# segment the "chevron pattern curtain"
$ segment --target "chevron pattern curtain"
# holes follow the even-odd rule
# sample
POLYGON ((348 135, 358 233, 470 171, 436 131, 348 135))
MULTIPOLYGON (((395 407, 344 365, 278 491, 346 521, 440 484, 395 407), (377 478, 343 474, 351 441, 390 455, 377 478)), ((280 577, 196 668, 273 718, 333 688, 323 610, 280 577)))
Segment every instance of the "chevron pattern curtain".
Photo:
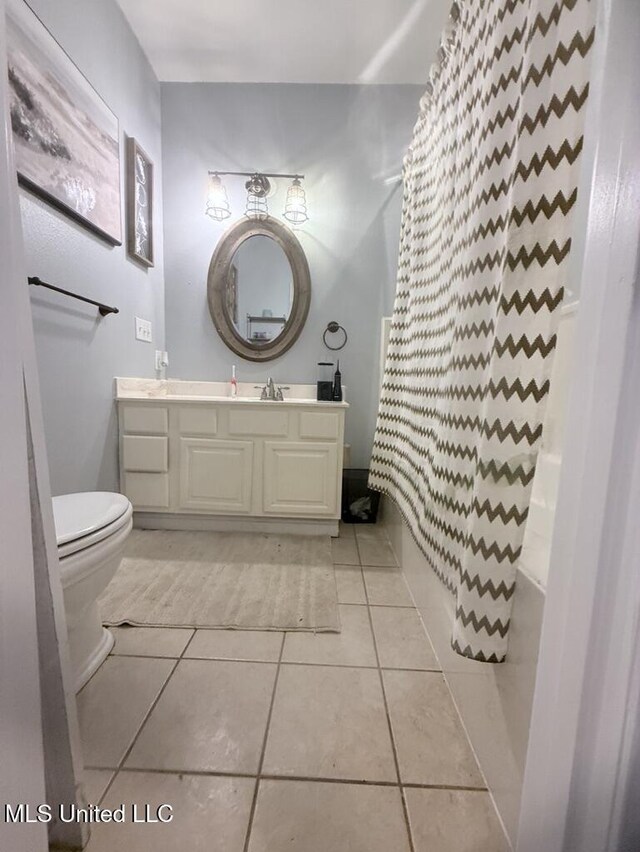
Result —
POLYGON ((515 579, 539 446, 563 289, 566 282, 588 87, 589 52, 594 38, 594 4, 588 0, 467 0, 457 3, 458 21, 442 46, 439 64, 433 69, 404 169, 404 205, 397 291, 369 483, 394 499, 431 567, 457 598, 452 643, 457 653, 481 661, 500 662, 505 659, 515 579))

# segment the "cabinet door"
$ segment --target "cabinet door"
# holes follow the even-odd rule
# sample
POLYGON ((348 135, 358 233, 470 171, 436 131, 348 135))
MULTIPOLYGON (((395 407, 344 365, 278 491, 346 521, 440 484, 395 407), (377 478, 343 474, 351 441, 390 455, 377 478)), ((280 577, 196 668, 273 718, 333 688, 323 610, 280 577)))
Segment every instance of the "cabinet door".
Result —
POLYGON ((264 457, 264 480, 263 485, 264 513, 285 516, 324 516, 338 517, 338 479, 337 445, 332 443, 289 442, 285 443, 265 442, 264 457))
POLYGON ((180 438, 180 499, 179 508, 223 513, 244 514, 249 513, 251 508, 251 488, 253 469, 253 442, 190 438, 180 438))

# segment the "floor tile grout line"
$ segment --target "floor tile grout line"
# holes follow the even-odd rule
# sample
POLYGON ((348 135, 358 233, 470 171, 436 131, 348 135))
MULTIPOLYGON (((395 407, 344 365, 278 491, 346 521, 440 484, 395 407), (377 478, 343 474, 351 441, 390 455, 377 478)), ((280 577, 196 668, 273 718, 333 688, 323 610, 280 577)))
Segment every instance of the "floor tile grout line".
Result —
POLYGON ((280 775, 273 773, 261 773, 260 780, 286 781, 340 784, 352 786, 380 786, 396 788, 403 786, 412 789, 432 789, 458 791, 483 792, 488 792, 488 787, 461 786, 426 784, 415 782, 408 782, 400 785, 395 781, 338 778, 326 777, 288 775, 280 775))
POLYGON ((261 659, 246 657, 203 656, 175 657, 158 657, 153 655, 141 654, 120 654, 115 656, 128 658, 141 659, 146 659, 186 661, 191 660, 209 662, 228 662, 251 663, 259 663, 273 665, 277 664, 277 659, 261 659))
MULTIPOLYGON (((368 605, 368 610, 374 642, 383 697, 392 744, 393 751, 398 776, 400 792, 404 816, 409 839, 410 851, 414 852, 414 844, 405 789, 411 789, 411 785, 402 783, 396 745, 388 705, 383 675, 383 669, 380 664, 374 628, 370 601, 365 579, 364 567, 375 567, 373 566, 363 566, 361 558, 361 567, 363 583, 365 587, 365 595, 368 605)), ((433 653, 439 666, 440 662, 435 652, 432 642, 421 615, 412 592, 407 583, 402 570, 396 559, 396 566, 403 579, 413 604, 412 608, 417 611, 425 634, 426 642, 433 653)), ((442 677, 442 666, 439 671, 442 677)), ((358 553, 361 553, 358 546, 358 553)))
POLYGON ((412 605, 402 605, 398 606, 393 604, 373 604, 370 602, 368 590, 365 577, 364 568, 378 569, 383 568, 390 568, 395 569, 394 572, 403 576, 402 568, 398 564, 394 553, 394 563, 389 565, 369 565, 363 563, 357 533, 355 536, 356 544, 356 548, 360 562, 362 580, 365 592, 366 603, 367 607, 393 607, 417 610, 417 607, 405 579, 404 581, 410 596, 413 601, 412 605))
POLYGON ((194 628, 191 636, 185 645, 162 688, 159 693, 148 712, 131 745, 124 757, 118 771, 122 768, 122 765, 127 758, 143 728, 165 690, 169 682, 172 678, 177 668, 180 661, 184 659, 184 655, 195 637, 197 630, 198 629, 194 628))
MULTIPOLYGON (((189 661, 208 662, 215 663, 220 662, 245 663, 274 666, 279 662, 275 659, 271 660, 245 658, 219 657, 158 657, 149 655, 122 654, 114 656, 129 659, 173 661, 189 661)), ((310 666, 336 668, 357 668, 377 671, 378 665, 365 665, 354 663, 341 663, 319 662, 299 660, 281 660, 281 666, 310 666)), ((421 672, 442 674, 442 669, 431 667, 410 667, 382 665, 379 667, 384 671, 421 672)))
POLYGON ((95 803, 87 800, 87 804, 99 806, 107 793, 113 784, 118 773, 118 770, 111 768, 107 769, 100 767, 93 767, 83 766, 83 784, 84 782, 84 773, 88 771, 107 771, 111 773, 111 776, 106 786, 95 803))
POLYGON ((342 606, 358 606, 362 607, 369 606, 375 609, 393 608, 394 609, 405 609, 417 611, 417 607, 413 605, 399 604, 368 604, 363 602, 343 601, 338 601, 338 604, 342 606))
MULTIPOLYGON (((415 852, 414 844, 409 820, 408 809, 403 790, 401 786, 402 782, 396 745, 393 732, 382 672, 376 637, 370 608, 368 605, 367 610, 374 648, 377 664, 378 675, 383 699, 383 703, 387 722, 397 779, 397 785, 400 796, 410 852, 415 852)), ((369 598, 366 586, 363 567, 361 566, 362 579, 365 587, 365 595, 368 604, 369 598)))
MULTIPOLYGON (((428 645, 432 652, 440 668, 435 670, 408 670, 384 668, 384 670, 407 671, 433 671, 439 673, 443 679, 450 699, 454 706, 457 717, 462 727, 467 742, 474 757, 476 765, 483 779, 486 781, 485 773, 481 766, 463 720, 459 709, 455 700, 444 669, 441 664, 430 634, 424 619, 415 599, 412 589, 409 586, 401 566, 396 559, 396 564, 398 571, 403 578, 405 586, 413 603, 413 608, 417 611, 428 645)), ((368 602, 369 608, 369 614, 371 619, 371 605, 369 601, 368 592, 364 576, 364 569, 367 567, 377 567, 375 566, 366 566, 362 565, 361 567, 365 589, 365 596, 368 602)), ((386 694, 383 680, 383 690, 386 704, 386 694)), ((402 796, 404 805, 405 798, 404 792, 402 796)), ((489 790, 488 783, 484 789, 489 790)))
MULTIPOLYGON (((360 606, 358 607, 370 606, 374 608, 408 609, 417 610, 416 606, 412 604, 411 605, 385 604, 370 604, 359 602, 346 602, 338 600, 338 606, 360 606)), ((305 632, 311 632, 310 630, 305 632)))
POLYGON ((488 793, 489 791, 488 786, 460 785, 430 784, 414 782, 402 782, 401 787, 408 789, 425 789, 444 790, 464 792, 475 792, 488 793))
POLYGON ((370 609, 368 611, 376 655, 378 662, 378 673, 383 699, 384 708, 389 732, 401 801, 403 813, 408 839, 410 852, 415 852, 415 849, 409 819, 408 808, 402 788, 402 780, 400 772, 399 761, 390 715, 382 671, 379 662, 379 658, 373 623, 370 609))
POLYGON ((442 670, 438 668, 422 668, 418 667, 408 668, 396 666, 360 665, 352 663, 329 663, 317 662, 295 661, 282 661, 282 666, 312 666, 330 668, 355 668, 375 671, 379 668, 384 671, 415 672, 420 672, 442 674, 442 670))
POLYGON ((123 658, 144 659, 167 660, 173 660, 178 661, 182 658, 180 654, 160 656, 162 655, 135 653, 131 653, 117 652, 111 654, 112 657, 123 658))
MULTIPOLYGON (((393 568, 401 572, 401 568, 398 564, 396 556, 392 549, 390 547, 394 562, 390 564, 374 565, 370 565, 364 562, 363 561, 356 527, 354 527, 354 535, 356 542, 356 546, 361 568, 372 568, 376 569, 385 568, 393 568)), ((387 545, 391 546, 387 536, 385 536, 387 545)), ((363 583, 364 581, 364 571, 363 573, 363 583)))
MULTIPOLYGON (((368 613, 374 645, 376 657, 378 664, 378 671, 387 721, 395 764, 404 819, 407 833, 410 852, 415 852, 415 849, 409 816, 408 805, 403 789, 396 743, 391 720, 383 675, 383 670, 381 666, 374 626, 369 595, 366 583, 364 568, 373 566, 364 566, 361 558, 361 568, 363 584, 365 589, 365 596, 368 606, 368 613)), ((396 566, 401 573, 401 568, 398 564, 396 559, 396 566)))
MULTIPOLYGON (((431 784, 416 782, 404 782, 399 785, 396 781, 377 780, 297 775, 281 775, 274 773, 261 773, 259 780, 264 780, 337 784, 353 786, 377 786, 397 788, 402 787, 409 789, 428 789, 470 792, 488 792, 488 787, 461 785, 431 784)), ((258 774, 231 770, 203 770, 169 769, 134 767, 127 767, 120 770, 123 772, 144 774, 171 775, 185 775, 201 777, 241 778, 258 780, 258 774)), ((91 770, 115 772, 115 768, 96 766, 86 767, 91 770)))
MULTIPOLYGON (((413 609, 417 611, 425 636, 427 643, 435 657, 440 668, 436 671, 443 677, 449 696, 453 703, 459 720, 461 724, 467 740, 475 759, 478 768, 482 777, 486 783, 486 778, 478 760, 460 713, 456 704, 453 698, 453 694, 437 655, 429 632, 423 618, 412 591, 404 576, 401 565, 399 565, 396 558, 396 566, 403 579, 413 604, 413 609)), ((416 788, 417 785, 406 783, 404 785, 400 779, 400 790, 404 813, 410 840, 411 852, 414 850, 412 833, 410 824, 408 806, 405 794, 405 789, 409 789, 416 788)), ((379 671, 384 699, 394 752, 394 757, 396 757, 396 749, 390 717, 388 713, 388 707, 384 682, 382 675, 383 668, 379 666, 379 671)), ((364 575, 364 569, 370 567, 379 567, 377 566, 363 566, 361 558, 361 567, 363 583, 365 587, 365 594, 368 604, 372 631, 377 654, 377 646, 371 612, 371 605, 364 575)), ((480 790, 485 791, 492 795, 487 783, 484 787, 472 787, 456 788, 469 791, 480 790)), ((447 787, 441 787, 437 786, 429 788, 442 789, 450 789, 447 787)), ((399 777, 399 765, 397 762, 398 772, 399 777)), ((356 536, 356 543, 358 547, 357 536, 356 536)), ((392 670, 386 668, 383 670, 392 670)), ((358 552, 360 556, 359 547, 358 552)))
POLYGON ((273 665, 277 664, 277 657, 273 659, 261 659, 249 657, 203 656, 173 657, 158 657, 142 654, 117 655, 119 656, 140 659, 154 659, 167 660, 171 659, 189 661, 220 662, 258 663, 273 665))
POLYGON ((281 643, 270 704, 267 716, 266 724, 256 776, 256 780, 248 821, 243 849, 243 852, 248 852, 255 813, 257 805, 261 774, 265 756, 270 727, 275 701, 286 637, 286 632, 284 630, 281 643))
MULTIPOLYGON (((176 670, 180 661, 184 658, 185 653, 196 635, 197 629, 194 627, 192 633, 178 658, 153 658, 151 659, 175 660, 174 664, 168 676, 144 717, 131 742, 113 773, 113 775, 99 799, 98 805, 102 801, 113 785, 116 779, 123 767, 125 762, 133 748, 145 725, 176 670)), ((127 656, 125 655, 112 655, 115 656, 127 656)))
POLYGON ((185 654, 193 642, 198 631, 198 628, 194 627, 193 631, 191 636, 184 647, 178 659, 180 660, 185 658, 185 654))
POLYGON ((368 597, 366 592, 366 588, 364 578, 364 574, 362 570, 362 561, 358 539, 354 528, 353 536, 355 541, 356 551, 357 556, 361 574, 363 585, 365 588, 365 598, 368 603, 368 597))
MULTIPOLYGON (((170 672, 154 700, 148 710, 145 714, 132 739, 115 769, 112 769, 113 775, 104 791, 100 797, 99 802, 103 800, 113 785, 125 762, 136 742, 149 717, 173 675, 178 665, 180 658, 173 660, 173 665, 170 672)), ((84 767, 88 769, 94 767, 84 767)))

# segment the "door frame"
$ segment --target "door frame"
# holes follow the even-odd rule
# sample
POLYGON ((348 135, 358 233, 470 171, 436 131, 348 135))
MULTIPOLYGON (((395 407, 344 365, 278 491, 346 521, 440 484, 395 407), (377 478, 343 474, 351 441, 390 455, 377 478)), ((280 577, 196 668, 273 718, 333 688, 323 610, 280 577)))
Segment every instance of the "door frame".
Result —
MULTIPOLYGON (((52 507, 20 215, 17 178, 12 149, 7 74, 0 74, 0 287, 0 386, 3 390, 0 417, 0 847, 22 852, 44 852, 51 847, 73 850, 82 849, 88 840, 88 826, 83 823, 64 823, 59 820, 58 805, 84 804, 81 785, 82 759, 52 507), (34 808, 47 804, 51 807, 51 822, 6 822, 5 804, 30 806, 30 817, 35 820, 34 808)), ((0 0, 0 68, 6 68, 5 1, 0 0)))
MULTIPOLYGON (((28 803, 32 806, 46 802, 44 749, 42 739, 42 719, 30 498, 26 434, 27 428, 20 335, 20 300, 14 284, 22 264, 21 239, 17 210, 17 186, 8 151, 9 139, 6 74, 0 81, 0 212, 3 225, 0 229, 0 327, 0 385, 2 392, 0 411, 0 636, 0 752, 2 756, 0 774, 0 846, 22 852, 46 852, 48 846, 46 824, 6 824, 4 809, 6 804, 28 803)), ((4 0, 0 0, 0 68, 6 68, 6 52, 4 0)))
POLYGON ((585 139, 585 159, 588 170, 578 225, 580 290, 573 371, 568 404, 562 468, 551 553, 551 559, 519 825, 517 852, 611 852, 639 848, 640 822, 628 794, 640 777, 640 408, 640 295, 638 291, 638 256, 640 232, 640 69, 636 53, 640 37, 640 4, 635 0, 599 0, 585 139))

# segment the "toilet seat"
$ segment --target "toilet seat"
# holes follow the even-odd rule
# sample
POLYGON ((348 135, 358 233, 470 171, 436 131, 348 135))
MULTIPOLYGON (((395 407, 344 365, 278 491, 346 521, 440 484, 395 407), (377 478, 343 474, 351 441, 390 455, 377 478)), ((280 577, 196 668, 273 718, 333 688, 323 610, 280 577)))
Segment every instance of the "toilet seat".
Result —
POLYGON ((129 501, 124 495, 110 492, 85 492, 58 496, 53 498, 53 509, 59 558, 65 557, 85 549, 116 533, 129 522, 132 514, 132 507, 129 501))

